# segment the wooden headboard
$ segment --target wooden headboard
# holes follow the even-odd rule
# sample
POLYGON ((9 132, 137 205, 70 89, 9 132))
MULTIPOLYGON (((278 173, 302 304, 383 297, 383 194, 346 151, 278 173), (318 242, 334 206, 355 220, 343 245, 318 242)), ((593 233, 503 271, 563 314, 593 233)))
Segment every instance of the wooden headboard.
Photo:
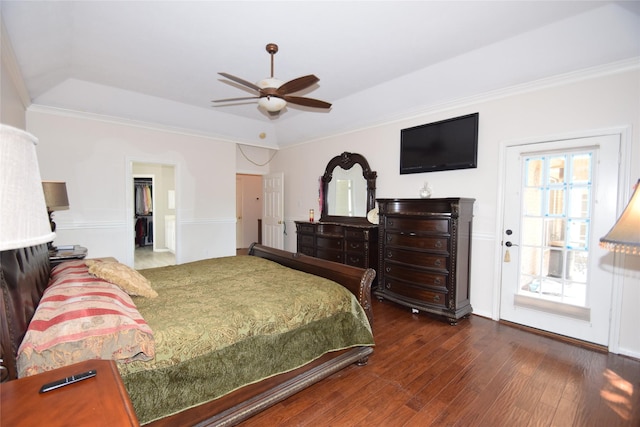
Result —
POLYGON ((19 347, 44 291, 48 284, 51 267, 49 260, 47 244, 43 244, 34 246, 0 252, 0 337, 1 381, 17 378, 16 355, 19 347))

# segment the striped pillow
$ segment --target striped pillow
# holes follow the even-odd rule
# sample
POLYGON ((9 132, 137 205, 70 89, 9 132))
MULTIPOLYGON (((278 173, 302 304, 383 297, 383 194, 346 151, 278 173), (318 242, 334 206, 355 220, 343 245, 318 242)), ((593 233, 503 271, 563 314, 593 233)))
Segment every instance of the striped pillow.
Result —
POLYGON ((117 286, 89 274, 84 262, 69 262, 58 265, 52 272, 50 283, 43 296, 18 351, 18 377, 31 375, 90 359, 112 359, 122 363, 138 360, 148 361, 155 356, 153 333, 129 296, 117 286))

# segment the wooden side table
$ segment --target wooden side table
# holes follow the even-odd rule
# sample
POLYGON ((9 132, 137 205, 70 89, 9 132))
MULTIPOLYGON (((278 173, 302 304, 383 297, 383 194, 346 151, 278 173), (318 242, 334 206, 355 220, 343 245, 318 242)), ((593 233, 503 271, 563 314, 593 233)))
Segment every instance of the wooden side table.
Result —
POLYGON ((49 427, 76 426, 112 427, 117 426, 140 426, 135 413, 114 361, 108 360, 90 360, 40 374, 11 381, 0 384, 0 425, 5 426, 30 426, 45 425, 49 427), (40 388, 46 383, 94 369, 97 373, 94 377, 44 393, 39 393, 40 388))
POLYGON ((52 268, 53 267, 65 261, 76 260, 84 259, 87 255, 88 251, 87 248, 78 245, 74 245, 73 249, 58 249, 49 253, 50 264, 52 268))

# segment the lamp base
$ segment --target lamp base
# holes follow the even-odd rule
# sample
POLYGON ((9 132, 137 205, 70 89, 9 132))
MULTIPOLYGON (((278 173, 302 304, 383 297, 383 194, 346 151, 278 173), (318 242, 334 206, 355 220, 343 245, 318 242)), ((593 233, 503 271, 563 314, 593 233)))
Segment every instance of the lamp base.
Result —
POLYGON ((47 247, 48 247, 48 251, 50 255, 56 253, 58 249, 57 246, 53 245, 53 243, 52 242, 48 242, 47 247))
MULTIPOLYGON (((56 225, 52 218, 53 211, 48 211, 49 218, 51 230, 54 234, 56 229, 56 225)), ((55 252, 57 251, 57 247, 53 245, 53 241, 47 243, 48 250, 50 254, 55 252)))

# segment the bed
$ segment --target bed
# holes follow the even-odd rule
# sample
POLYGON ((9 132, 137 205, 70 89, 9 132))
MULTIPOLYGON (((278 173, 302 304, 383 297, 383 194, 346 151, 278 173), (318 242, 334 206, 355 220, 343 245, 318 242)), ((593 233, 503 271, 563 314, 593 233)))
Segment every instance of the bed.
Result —
MULTIPOLYGON (((131 296, 140 317, 131 316, 139 328, 129 333, 136 346, 119 348, 119 370, 141 423, 150 426, 201 425, 234 425, 299 391, 354 363, 364 365, 373 350, 371 287, 376 271, 352 267, 254 244, 246 255, 140 271, 149 280, 158 296, 131 296), (218 277, 216 283, 202 284, 200 276, 218 277), (337 303, 329 302, 329 294, 348 296, 337 303), (275 295, 293 295, 293 300, 285 303, 275 295), (183 313, 195 314, 196 322, 187 327, 190 318, 183 313), (216 322, 216 327, 204 326, 205 318, 216 322), (290 282, 296 284, 291 288, 280 287, 290 282), (223 341, 208 342, 212 336, 223 341), (152 342, 147 340, 149 332, 154 336, 152 342), (230 314, 221 310, 231 306, 230 314)), ((7 378, 14 379, 21 373, 32 374, 49 367, 30 352, 43 321, 40 314, 50 310, 53 288, 62 293, 103 285, 85 277, 79 262, 62 264, 51 272, 45 245, 2 252, 2 335, 0 342, 7 378), (79 276, 59 277, 65 269, 79 276)), ((118 310, 127 311, 131 308, 127 298, 118 296, 118 310)), ((100 288, 92 293, 103 296, 108 293, 100 288)), ((54 359, 60 359, 60 351, 54 359)))

